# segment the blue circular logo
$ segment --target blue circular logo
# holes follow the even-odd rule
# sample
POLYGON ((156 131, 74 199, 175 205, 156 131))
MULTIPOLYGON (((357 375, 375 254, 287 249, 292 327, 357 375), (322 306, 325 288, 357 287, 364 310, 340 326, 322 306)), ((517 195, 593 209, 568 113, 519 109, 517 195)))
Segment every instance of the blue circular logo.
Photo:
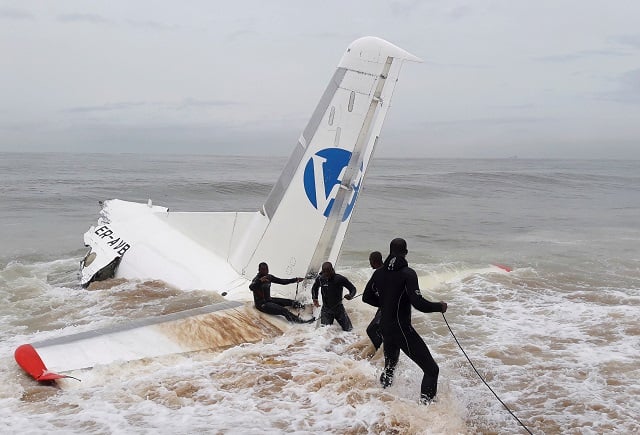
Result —
MULTIPOLYGON (((325 217, 329 216, 339 190, 345 170, 348 164, 352 154, 351 152, 340 148, 327 148, 319 151, 311 157, 305 167, 303 179, 306 194, 311 204, 318 210, 322 212, 325 217)), ((356 181, 352 187, 353 190, 342 219, 343 222, 348 218, 351 213, 357 197, 362 179, 362 166, 356 181)))

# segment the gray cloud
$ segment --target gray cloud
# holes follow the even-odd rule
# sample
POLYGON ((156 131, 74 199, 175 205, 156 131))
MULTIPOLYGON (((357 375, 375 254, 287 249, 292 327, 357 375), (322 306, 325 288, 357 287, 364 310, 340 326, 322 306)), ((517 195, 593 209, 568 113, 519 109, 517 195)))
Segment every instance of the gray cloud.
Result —
POLYGON ((635 69, 624 73, 621 77, 621 82, 628 86, 632 90, 637 92, 640 91, 640 69, 635 69))
MULTIPOLYGON (((35 129, 39 129, 43 127, 43 124, 31 121, 15 122, 0 121, 0 129, 8 133, 20 133, 32 131, 35 129)), ((0 111, 0 113, 4 113, 6 111, 0 111)))
POLYGON ((310 33, 309 36, 310 37, 320 41, 325 41, 329 39, 340 41, 351 41, 356 39, 362 36, 356 32, 345 32, 339 31, 341 32, 318 32, 310 33))
POLYGON ((544 123, 552 121, 554 120, 552 118, 542 117, 493 117, 489 118, 461 119, 442 121, 428 121, 422 124, 425 126, 455 126, 466 125, 471 126, 490 125, 516 125, 540 123, 544 123))
POLYGON ((168 31, 177 30, 181 27, 150 20, 138 21, 140 20, 127 20, 127 24, 134 28, 145 29, 143 30, 162 31, 168 31))
MULTIPOLYGON (((562 155, 561 143, 580 144, 589 139, 607 154, 613 143, 634 144, 640 137, 640 124, 633 118, 640 99, 638 51, 640 44, 637 22, 640 3, 627 0, 626 7, 614 7, 595 0, 583 1, 579 20, 572 3, 558 4, 553 14, 535 2, 477 4, 469 1, 367 0, 307 4, 290 0, 275 2, 173 2, 150 0, 131 2, 86 2, 72 10, 73 2, 43 2, 38 9, 25 2, 10 1, 17 8, 0 7, 0 50, 6 58, 0 71, 0 149, 98 150, 137 149, 232 153, 239 150, 271 155, 273 145, 287 155, 310 116, 347 44, 364 35, 380 36, 426 60, 423 64, 405 64, 382 135, 388 146, 379 149, 392 155, 402 146, 403 155, 468 156, 471 149, 475 156, 510 155, 509 147, 522 144, 518 155, 544 155, 552 146, 555 155, 562 155)), ((629 146, 629 153, 638 156, 637 146, 629 146)))
POLYGON ((609 57, 619 57, 626 56, 630 55, 627 53, 611 50, 606 50, 583 50, 565 54, 546 56, 540 57, 536 57, 533 59, 545 62, 568 62, 596 57, 604 56, 609 57))
MULTIPOLYGON (((117 24, 117 22, 111 19, 98 14, 91 14, 74 13, 70 14, 62 14, 57 16, 58 22, 70 23, 108 24, 117 24)), ((157 31, 165 31, 176 30, 180 28, 180 26, 167 24, 152 20, 135 20, 129 19, 122 22, 132 28, 157 31)))
POLYGON ((239 104, 237 102, 221 100, 203 100, 191 98, 186 98, 180 102, 153 102, 131 101, 118 102, 92 106, 77 106, 64 109, 63 112, 72 113, 87 113, 110 112, 125 111, 140 108, 160 108, 168 110, 206 109, 210 108, 230 106, 239 104))
POLYGON ((31 13, 20 9, 6 8, 0 8, 0 18, 10 20, 31 20, 36 17, 31 13))
POLYGON ((610 39, 612 40, 610 41, 620 44, 632 47, 640 50, 640 34, 630 34, 628 35, 624 35, 610 39))
POLYGON ((605 100, 626 103, 636 104, 640 103, 640 69, 634 69, 626 72, 620 75, 617 81, 618 87, 615 91, 601 94, 600 99, 605 100))
POLYGON ((234 42, 254 36, 258 35, 256 34, 258 33, 253 30, 247 29, 240 29, 232 32, 227 35, 225 39, 228 42, 234 42))
POLYGON ((65 112, 74 113, 81 113, 104 112, 117 111, 126 110, 137 107, 149 105, 151 103, 139 102, 119 102, 115 103, 110 103, 94 106, 82 106, 72 107, 64 110, 65 112))
POLYGON ((57 20, 61 22, 70 23, 75 23, 82 22, 94 24, 109 24, 113 21, 98 14, 85 14, 73 13, 71 14, 64 14, 58 15, 57 20))
POLYGON ((443 68, 460 69, 464 70, 471 69, 491 69, 496 67, 491 65, 486 64, 454 63, 444 63, 436 61, 430 60, 423 60, 423 63, 431 67, 443 68))
POLYGON ((451 9, 451 10, 448 15, 452 18, 455 19, 459 19, 467 17, 472 15, 474 11, 474 10, 471 6, 467 5, 460 5, 462 6, 457 6, 451 9))
POLYGON ((183 102, 172 106, 180 110, 184 109, 201 108, 207 108, 229 106, 239 104, 236 102, 220 100, 202 100, 191 98, 185 98, 183 102))
POLYGON ((395 15, 404 17, 410 15, 423 6, 423 2, 420 0, 397 0, 390 3, 390 8, 391 12, 395 15))
POLYGON ((518 103, 520 104, 500 105, 496 105, 492 106, 492 107, 500 109, 515 110, 526 110, 531 109, 536 107, 534 104, 530 103, 518 103))

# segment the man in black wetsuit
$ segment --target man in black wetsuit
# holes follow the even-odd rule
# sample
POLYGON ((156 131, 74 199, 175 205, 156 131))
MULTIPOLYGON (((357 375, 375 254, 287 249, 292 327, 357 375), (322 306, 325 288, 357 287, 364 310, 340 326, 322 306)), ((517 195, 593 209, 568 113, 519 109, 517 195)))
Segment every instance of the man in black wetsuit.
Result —
POLYGON ((343 293, 344 288, 349 289, 349 294, 345 296, 345 299, 350 300, 356 295, 356 288, 348 279, 341 275, 336 273, 330 261, 322 264, 322 272, 316 279, 312 287, 312 296, 313 302, 316 307, 320 306, 318 299, 318 291, 321 289, 323 303, 321 311, 321 325, 332 325, 335 318, 344 331, 351 331, 353 328, 350 320, 342 303, 343 293))
MULTIPOLYGON (((381 313, 381 309, 379 307, 374 317, 366 329, 366 332, 375 348, 373 355, 379 349, 383 342, 382 332, 380 326, 381 313)), ((376 270, 382 267, 383 263, 382 258, 382 254, 378 251, 372 251, 369 256, 369 262, 372 269, 376 270)))
POLYGON ((311 321, 304 321, 298 316, 290 312, 286 307, 301 308, 302 304, 294 300, 285 298, 271 298, 270 293, 271 283, 282 284, 288 284, 300 282, 304 279, 298 278, 282 279, 269 274, 268 265, 263 262, 259 264, 258 273, 254 278, 249 286, 250 289, 253 293, 255 307, 260 311, 268 314, 284 316, 288 321, 296 323, 308 323, 311 321))
POLYGON ((433 400, 437 392, 437 384, 439 369, 424 341, 411 325, 411 306, 422 312, 446 312, 448 305, 444 302, 430 302, 421 296, 416 272, 409 267, 405 257, 408 251, 406 241, 400 238, 396 238, 390 242, 390 253, 381 268, 376 270, 367 284, 363 294, 363 301, 381 309, 381 326, 384 343, 385 367, 380 377, 381 385, 386 388, 391 385, 401 350, 423 370, 424 374, 421 385, 421 391, 420 402, 426 404, 433 400))

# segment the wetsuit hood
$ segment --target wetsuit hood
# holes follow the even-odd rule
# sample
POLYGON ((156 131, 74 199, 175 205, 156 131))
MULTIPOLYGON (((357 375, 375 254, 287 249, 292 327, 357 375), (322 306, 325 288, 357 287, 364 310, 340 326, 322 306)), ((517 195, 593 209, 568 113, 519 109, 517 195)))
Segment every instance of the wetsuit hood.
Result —
POLYGON ((387 257, 384 263, 384 268, 388 270, 393 272, 402 270, 404 267, 408 266, 408 263, 404 257, 402 256, 392 254, 387 257))

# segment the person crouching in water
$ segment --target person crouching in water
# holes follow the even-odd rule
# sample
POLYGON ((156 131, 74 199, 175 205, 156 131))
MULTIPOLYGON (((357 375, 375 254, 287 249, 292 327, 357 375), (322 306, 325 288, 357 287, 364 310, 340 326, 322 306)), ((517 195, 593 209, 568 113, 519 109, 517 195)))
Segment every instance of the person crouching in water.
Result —
POLYGON ((439 312, 443 313, 447 311, 447 302, 430 302, 421 296, 416 272, 409 267, 405 257, 408 252, 406 241, 400 238, 396 238, 390 242, 390 254, 386 259, 383 266, 375 271, 367 284, 363 294, 363 302, 381 308, 381 319, 380 323, 384 345, 385 367, 380 377, 381 383, 384 389, 392 384, 395 370, 401 350, 422 369, 424 374, 422 380, 420 402, 426 405, 436 397, 439 368, 424 341, 411 325, 411 306, 422 312, 439 312))
POLYGON ((302 304, 291 299, 283 298, 272 298, 270 294, 271 283, 281 284, 283 285, 301 282, 304 278, 298 278, 282 279, 269 274, 269 269, 267 263, 263 262, 258 265, 258 273, 253 279, 249 287, 253 294, 255 307, 260 311, 272 315, 283 315, 288 321, 296 323, 309 323, 309 321, 305 321, 284 307, 302 308, 302 304))
POLYGON ((321 273, 316 279, 312 287, 312 296, 313 302, 316 307, 320 306, 318 299, 318 292, 321 288, 322 299, 323 303, 320 316, 322 325, 329 325, 333 324, 334 319, 338 322, 344 331, 351 331, 353 327, 351 322, 342 303, 343 293, 343 288, 349 289, 349 294, 345 296, 345 299, 350 300, 356 295, 356 288, 348 279, 341 275, 336 273, 331 262, 325 262, 322 266, 321 273))

